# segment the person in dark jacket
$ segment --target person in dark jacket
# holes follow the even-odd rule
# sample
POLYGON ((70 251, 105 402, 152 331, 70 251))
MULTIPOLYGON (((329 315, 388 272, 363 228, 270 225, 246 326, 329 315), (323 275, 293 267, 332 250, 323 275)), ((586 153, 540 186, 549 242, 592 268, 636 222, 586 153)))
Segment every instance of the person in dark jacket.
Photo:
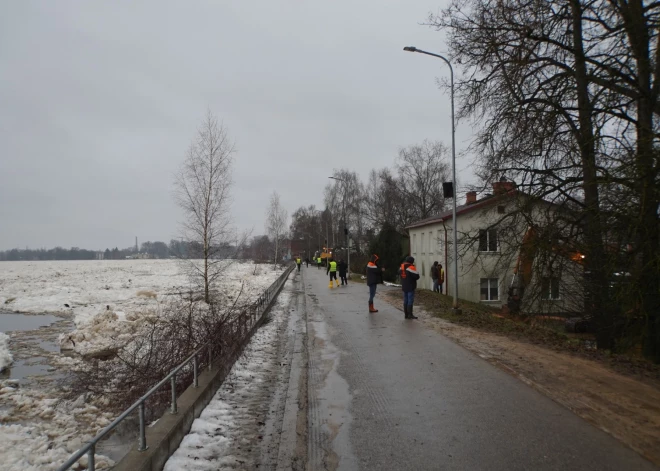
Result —
POLYGON ((374 304, 373 303, 376 292, 377 285, 383 283, 383 274, 384 268, 379 267, 377 264, 379 258, 375 253, 371 259, 368 263, 365 269, 367 278, 367 284, 369 288, 370 297, 369 298, 369 312, 372 313, 378 312, 378 310, 374 308, 374 304))
POLYGON ((340 260, 337 266, 338 274, 339 272, 339 277, 341 281, 341 285, 347 285, 347 271, 348 267, 344 259, 340 260))
POLYGON ((438 282, 439 278, 439 272, 438 263, 439 262, 435 261, 432 266, 430 271, 431 277, 433 284, 433 292, 439 292, 438 282))
POLYGON ((404 303, 404 311, 406 319, 418 319, 413 314, 414 293, 417 286, 417 281, 420 277, 414 264, 414 257, 408 256, 398 272, 401 278, 404 303))

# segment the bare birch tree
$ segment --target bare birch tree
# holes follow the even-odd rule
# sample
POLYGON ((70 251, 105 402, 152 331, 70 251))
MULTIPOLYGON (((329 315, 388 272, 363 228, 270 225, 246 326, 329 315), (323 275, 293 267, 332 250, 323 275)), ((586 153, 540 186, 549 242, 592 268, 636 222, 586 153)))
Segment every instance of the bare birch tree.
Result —
POLYGON ((234 232, 231 226, 230 207, 231 200, 229 192, 232 182, 232 157, 234 146, 229 137, 227 130, 209 110, 189 149, 185 160, 176 176, 176 200, 184 212, 183 235, 190 245, 198 247, 201 263, 191 261, 188 265, 192 283, 203 289, 205 303, 212 303, 212 288, 222 271, 223 267, 221 251, 226 252, 226 247, 234 232))
POLYGON ((271 238, 273 239, 275 247, 275 258, 274 263, 277 264, 279 252, 283 236, 286 230, 288 215, 286 210, 282 207, 279 194, 277 192, 273 192, 270 199, 270 203, 267 212, 266 230, 271 238))

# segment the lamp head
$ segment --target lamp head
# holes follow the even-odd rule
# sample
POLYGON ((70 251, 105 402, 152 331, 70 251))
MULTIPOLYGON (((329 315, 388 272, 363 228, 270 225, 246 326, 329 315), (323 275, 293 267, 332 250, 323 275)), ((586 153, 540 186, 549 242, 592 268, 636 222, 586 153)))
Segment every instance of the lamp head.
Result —
POLYGON ((402 48, 404 51, 413 52, 417 52, 417 51, 416 47, 410 46, 402 48))

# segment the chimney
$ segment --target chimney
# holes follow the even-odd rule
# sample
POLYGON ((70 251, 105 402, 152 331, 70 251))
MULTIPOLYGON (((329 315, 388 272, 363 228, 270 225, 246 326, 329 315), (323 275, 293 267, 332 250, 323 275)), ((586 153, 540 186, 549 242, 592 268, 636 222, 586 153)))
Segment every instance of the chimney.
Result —
POLYGON ((476 203, 477 199, 477 192, 473 191, 469 191, 471 192, 467 192, 466 197, 466 205, 468 205, 476 203))
POLYGON ((501 177, 499 182, 495 182, 492 184, 493 188, 493 192, 495 196, 504 194, 515 190, 516 186, 515 182, 509 181, 504 177, 501 177))

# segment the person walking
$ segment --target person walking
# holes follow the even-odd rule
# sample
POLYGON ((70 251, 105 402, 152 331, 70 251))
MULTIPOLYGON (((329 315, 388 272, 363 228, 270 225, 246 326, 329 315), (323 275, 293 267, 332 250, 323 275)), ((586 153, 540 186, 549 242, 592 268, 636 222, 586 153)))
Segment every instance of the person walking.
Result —
POLYGON ((438 280, 438 291, 441 295, 443 292, 443 286, 445 279, 445 272, 441 263, 438 266, 438 275, 439 273, 438 280))
POLYGON ((317 260, 317 269, 320 269, 322 265, 322 261, 321 257, 318 257, 317 260))
POLYGON ((341 281, 341 286, 346 285, 348 284, 347 279, 347 271, 348 267, 345 261, 343 259, 338 263, 337 268, 339 273, 339 277, 341 281))
POLYGON ((302 264, 301 258, 298 256, 296 259, 297 268, 298 272, 300 272, 301 266, 301 262, 302 264))
POLYGON ((374 299, 376 292, 377 285, 383 283, 383 274, 384 268, 379 267, 377 263, 380 258, 375 254, 373 254, 365 269, 367 278, 367 283, 369 290, 369 313, 375 313, 379 311, 374 308, 374 299))
POLYGON ((406 319, 417 319, 418 317, 413 314, 414 295, 417 281, 420 277, 414 265, 414 258, 409 255, 401 266, 399 272, 401 278, 404 303, 404 311, 406 319))
POLYGON ((329 288, 332 289, 333 287, 333 278, 336 283, 337 287, 339 286, 339 282, 337 279, 337 262, 333 259, 329 259, 329 261, 327 265, 327 269, 326 274, 329 274, 329 288))
POLYGON ((306 268, 310 267, 309 266, 309 257, 307 257, 305 258, 306 268))
POLYGON ((433 284, 433 292, 438 292, 438 286, 439 272, 438 263, 439 262, 435 261, 432 266, 430 272, 431 270, 431 276, 433 284))

